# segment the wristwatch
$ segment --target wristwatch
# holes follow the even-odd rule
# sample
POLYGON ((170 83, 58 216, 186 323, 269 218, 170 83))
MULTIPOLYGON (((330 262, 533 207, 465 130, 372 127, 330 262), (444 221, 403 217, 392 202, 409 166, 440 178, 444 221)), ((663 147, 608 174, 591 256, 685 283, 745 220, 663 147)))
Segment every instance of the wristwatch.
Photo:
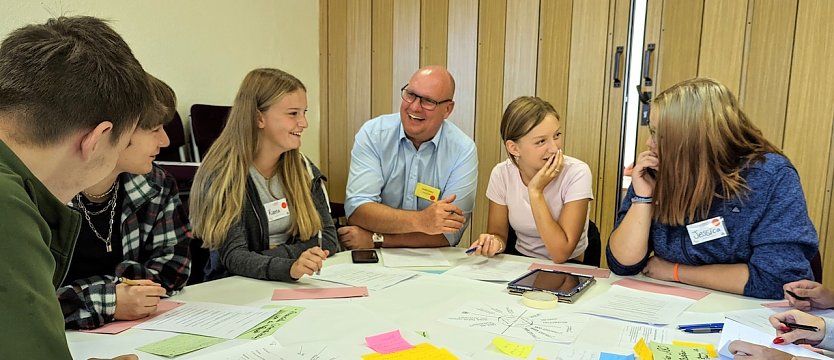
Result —
POLYGON ((374 248, 381 248, 383 244, 384 240, 384 236, 382 234, 374 232, 372 236, 372 239, 374 244, 374 248))

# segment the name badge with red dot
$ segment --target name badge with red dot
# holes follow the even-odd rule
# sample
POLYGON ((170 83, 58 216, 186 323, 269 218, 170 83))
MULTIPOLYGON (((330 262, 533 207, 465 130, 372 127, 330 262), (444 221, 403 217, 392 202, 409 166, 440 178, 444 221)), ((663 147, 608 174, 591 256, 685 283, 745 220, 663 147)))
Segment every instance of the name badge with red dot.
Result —
POLYGON ((267 214, 268 221, 273 221, 289 216, 290 214, 289 206, 286 198, 282 198, 275 201, 264 204, 265 209, 267 214))
POLYGON ((415 189, 415 194, 416 196, 427 200, 433 202, 439 201, 440 193, 440 189, 418 182, 415 189))
POLYGON ((691 241, 694 246, 709 241, 728 236, 723 217, 719 216, 696 223, 691 224, 686 226, 691 241))

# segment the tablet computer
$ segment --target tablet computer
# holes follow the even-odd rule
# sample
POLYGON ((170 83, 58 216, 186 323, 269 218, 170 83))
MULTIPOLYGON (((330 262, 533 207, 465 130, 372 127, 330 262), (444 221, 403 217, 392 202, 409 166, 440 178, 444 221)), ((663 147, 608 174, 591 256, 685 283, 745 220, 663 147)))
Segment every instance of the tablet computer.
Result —
POLYGON ((595 282, 595 279, 591 276, 546 269, 536 269, 512 281, 508 285, 508 289, 511 294, 520 295, 527 291, 541 291, 550 293, 556 295, 560 302, 572 303, 589 286, 595 282))

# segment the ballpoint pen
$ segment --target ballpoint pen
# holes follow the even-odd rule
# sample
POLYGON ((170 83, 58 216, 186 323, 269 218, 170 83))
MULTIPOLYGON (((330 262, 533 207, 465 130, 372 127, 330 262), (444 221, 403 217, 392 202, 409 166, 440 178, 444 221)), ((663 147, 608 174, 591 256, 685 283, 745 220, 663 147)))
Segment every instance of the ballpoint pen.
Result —
POLYGON ((784 321, 779 321, 783 324, 789 328, 809 331, 818 332, 820 328, 813 326, 805 325, 788 322, 784 321))
MULTIPOLYGON (((322 245, 322 233, 320 230, 318 233, 318 246, 323 252, 322 245)), ((320 275, 320 269, 321 271, 320 267, 316 272, 316 275, 320 275)))
POLYGON ((808 300, 809 298, 807 297, 799 296, 795 293, 793 291, 789 290, 786 289, 785 292, 796 299, 802 301, 808 300))
POLYGON ((701 324, 685 324, 679 325, 676 327, 680 330, 691 329, 722 329, 724 325, 723 323, 703 323, 701 324))
POLYGON ((722 332, 723 328, 693 328, 691 329, 680 329, 683 331, 689 333, 717 333, 722 332))

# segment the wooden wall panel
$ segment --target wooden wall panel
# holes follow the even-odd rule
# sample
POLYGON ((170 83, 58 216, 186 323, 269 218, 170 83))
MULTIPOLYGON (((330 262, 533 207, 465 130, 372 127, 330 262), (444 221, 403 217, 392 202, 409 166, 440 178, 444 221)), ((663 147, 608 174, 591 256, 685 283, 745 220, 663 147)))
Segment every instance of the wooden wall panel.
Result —
POLYGON ((740 96, 741 105, 750 118, 763 132, 766 138, 781 147, 784 143, 783 138, 786 116, 791 67, 798 1, 794 0, 777 1, 771 0, 753 0, 752 5, 753 11, 746 71, 740 96))
POLYGON ((456 124, 463 131, 473 139, 475 138, 475 96, 478 46, 478 17, 472 14, 478 14, 478 0, 454 0, 449 3, 448 26, 448 52, 447 65, 448 69, 455 78, 456 83, 455 104, 454 111, 449 120, 456 124))
MULTIPOLYGON (((595 200, 597 213, 595 219, 601 235, 602 249, 606 248, 610 234, 613 230, 620 187, 618 183, 621 176, 622 161, 621 157, 624 105, 624 91, 627 84, 624 77, 628 70, 625 66, 629 51, 629 15, 631 11, 631 0, 616 0, 613 8, 609 15, 611 34, 611 39, 607 57, 609 65, 606 77, 610 80, 614 78, 613 65, 616 54, 616 48, 620 46, 624 47, 621 62, 621 74, 622 86, 614 88, 613 80, 607 82, 606 99, 607 106, 602 110, 605 117, 602 130, 599 172, 594 183, 597 196, 595 200)), ((603 252, 600 253, 601 264, 608 265, 603 252)))
MULTIPOLYGON (((329 31, 329 23, 328 6, 329 0, 319 0, 319 47, 319 63, 320 101, 320 109, 321 113, 320 120, 320 153, 322 157, 319 162, 318 166, 323 174, 329 174, 329 164, 327 160, 329 157, 329 142, 330 136, 328 116, 328 111, 329 107, 328 100, 329 96, 328 85, 328 66, 329 62, 328 57, 329 45, 328 41, 329 31)), ((328 183, 329 192, 334 192, 332 186, 328 183)))
MULTIPOLYGON (((363 123, 371 117, 371 24, 372 20, 371 11, 371 0, 355 0, 348 3, 348 23, 347 42, 349 51, 347 55, 347 72, 348 90, 345 95, 348 99, 348 105, 347 134, 356 134, 363 123)), ((353 142, 351 137, 346 137, 344 150, 349 153, 352 148, 353 142)))
POLYGON ((393 81, 395 85, 392 89, 392 103, 393 109, 399 110, 401 102, 400 88, 407 83, 413 73, 419 68, 420 62, 420 0, 397 0, 394 2, 393 35, 393 81))
POLYGON ((657 51, 658 61, 658 71, 656 76, 655 95, 678 82, 695 77, 698 73, 698 63, 701 38, 701 31, 704 0, 675 0, 673 1, 664 1, 662 16, 661 35, 660 43, 657 51))
POLYGON ((539 29, 539 44, 536 89, 536 95, 551 103, 564 120, 567 111, 568 87, 570 63, 571 39, 572 18, 562 14, 572 14, 573 0, 542 0, 540 8, 539 29))
MULTIPOLYGON (((829 206, 831 191, 830 169, 833 168, 831 150, 832 124, 834 117, 834 85, 834 40, 831 36, 834 31, 834 22, 829 21, 834 14, 834 2, 823 0, 801 0, 797 11, 796 30, 785 131, 784 149, 799 172, 808 205, 809 214, 821 235, 821 251, 825 254, 824 259, 832 259, 834 249, 826 243, 828 230, 829 206)), ((826 269, 828 283, 834 283, 834 271, 829 263, 826 269)))
MULTIPOLYGON (((328 131, 332 134, 347 134, 347 125, 348 99, 345 95, 348 90, 347 80, 344 75, 347 71, 347 55, 348 51, 347 40, 348 25, 347 10, 347 2, 331 1, 328 5, 328 16, 329 20, 328 35, 329 54, 328 59, 328 108, 327 112, 328 124, 328 131)), ((335 136, 331 136, 329 140, 329 146, 326 160, 328 164, 329 173, 325 174, 329 180, 331 201, 344 202, 344 190, 346 186, 348 169, 344 164, 349 164, 350 158, 349 153, 345 151, 349 139, 335 136)))
MULTIPOLYGON (((600 134, 604 116, 602 112, 604 102, 605 84, 607 40, 608 38, 609 0, 574 1, 572 15, 574 19, 583 19, 572 23, 568 103, 562 127, 564 139, 563 143, 565 154, 575 157, 587 163, 593 174, 600 174, 599 157, 601 142, 600 134)), ((591 202, 591 216, 594 221, 596 202, 591 202)), ((600 198, 597 193, 594 198, 600 198)))
POLYGON ((504 108, 517 97, 535 95, 536 85, 536 76, 538 44, 538 21, 531 21, 539 18, 539 0, 514 0, 507 2, 506 15, 506 35, 504 47, 504 63, 503 102, 504 108))
POLYGON ((716 0, 705 0, 703 14, 701 43, 698 73, 698 77, 708 77, 718 80, 730 89, 737 96, 740 88, 747 18, 748 6, 748 0, 736 0, 732 1, 716 0))
POLYGON ((420 66, 433 65, 439 65, 446 66, 447 62, 447 53, 448 31, 449 0, 422 0, 421 6, 420 29, 420 66))
POLYGON ((478 180, 478 195, 472 217, 471 232, 473 237, 486 231, 486 224, 488 208, 488 200, 484 195, 492 168, 500 160, 501 152, 499 127, 501 115, 503 111, 504 48, 505 40, 505 23, 507 0, 490 0, 480 2, 478 13, 478 55, 476 89, 476 104, 475 141, 478 148, 479 157, 478 180))
POLYGON ((393 77, 393 14, 394 0, 372 0, 371 65, 372 69, 371 76, 371 117, 392 113, 398 111, 399 107, 391 107, 395 99, 399 99, 399 94, 395 98, 392 89, 396 90, 403 86, 394 84, 393 77))

